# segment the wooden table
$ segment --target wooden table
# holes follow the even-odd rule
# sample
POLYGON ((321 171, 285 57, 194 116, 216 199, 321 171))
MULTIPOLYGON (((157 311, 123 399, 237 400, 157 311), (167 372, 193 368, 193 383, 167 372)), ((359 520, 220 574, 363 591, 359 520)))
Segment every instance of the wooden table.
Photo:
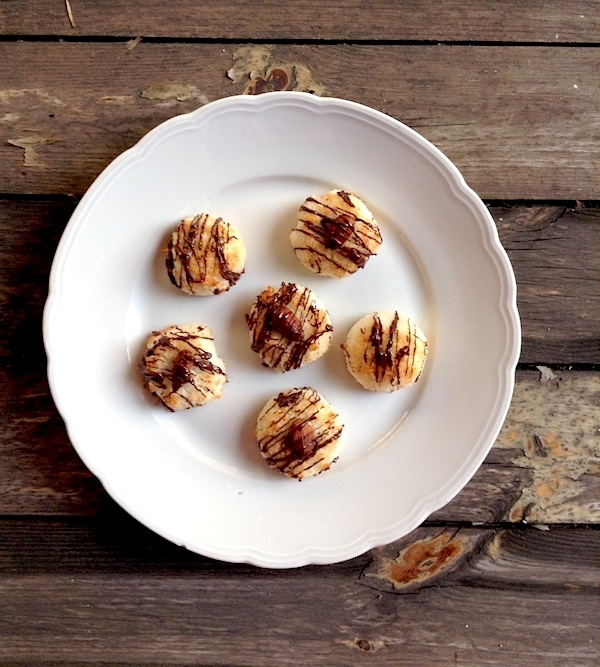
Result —
POLYGON ((600 286, 600 3, 596 0, 466 0, 395 2, 251 2, 244 0, 111 2, 4 0, 0 2, 0 487, 0 665, 349 665, 513 665, 569 667, 599 665, 600 415, 600 286), (218 562, 192 554, 151 533, 114 504, 76 455, 48 391, 41 324, 49 271, 58 240, 80 197, 108 162, 165 119, 225 96, 281 87, 286 77, 271 74, 274 67, 286 72, 288 88, 354 100, 386 112, 424 135, 447 154, 490 208, 517 277, 524 340, 512 406, 498 440, 478 472, 459 496, 407 537, 340 564, 276 571, 218 562))

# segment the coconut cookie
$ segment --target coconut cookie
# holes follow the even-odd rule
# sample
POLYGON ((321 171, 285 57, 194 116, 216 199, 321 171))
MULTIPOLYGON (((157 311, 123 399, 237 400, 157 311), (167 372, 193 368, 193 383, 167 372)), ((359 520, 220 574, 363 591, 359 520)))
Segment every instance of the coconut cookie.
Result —
POLYGON ((264 365, 283 372, 298 368, 314 361, 323 355, 328 349, 331 343, 333 329, 329 315, 319 298, 309 289, 295 283, 282 283, 278 289, 269 286, 257 297, 246 316, 250 339, 251 349, 260 356, 264 365))
POLYGON ((245 245, 236 229, 222 218, 203 213, 192 218, 185 218, 173 232, 168 244, 166 262, 167 272, 172 283, 188 294, 202 296, 222 293, 230 289, 238 280, 245 270, 246 252, 245 245))
POLYGON ((300 262, 308 269, 315 273, 336 278, 342 278, 352 274, 364 267, 369 258, 377 252, 382 242, 382 238, 378 224, 364 202, 352 193, 341 190, 332 190, 324 195, 308 197, 299 209, 297 227, 290 233, 290 242, 300 262))
POLYGON ((269 466, 291 478, 300 479, 318 474, 328 469, 338 458, 343 427, 340 416, 327 401, 316 390, 307 387, 285 391, 270 399, 263 408, 258 417, 255 432, 260 451, 269 466))
POLYGON ((392 392, 412 384, 418 380, 423 370, 427 353, 427 339, 414 320, 395 311, 383 311, 364 316, 352 326, 342 347, 347 367, 352 376, 367 390, 382 392, 392 392))
POLYGON ((140 365, 141 372, 147 389, 161 400, 167 408, 173 411, 199 406, 219 398, 227 379, 225 364, 217 354, 211 329, 202 325, 190 324, 179 326, 172 326, 160 331, 154 332, 148 339, 140 365))

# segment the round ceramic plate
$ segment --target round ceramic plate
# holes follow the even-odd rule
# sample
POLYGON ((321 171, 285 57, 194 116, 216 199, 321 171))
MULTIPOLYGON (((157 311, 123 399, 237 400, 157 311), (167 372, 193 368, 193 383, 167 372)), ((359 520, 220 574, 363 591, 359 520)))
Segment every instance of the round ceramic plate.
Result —
POLYGON ((514 276, 487 209, 447 158, 418 134, 385 114, 352 102, 295 92, 225 98, 161 124, 106 168, 80 202, 61 239, 52 269, 44 326, 51 390, 77 452, 117 502, 145 525, 174 542, 206 556, 271 567, 340 562, 403 536, 458 493, 478 468, 498 435, 510 402, 521 339, 514 276), (267 468, 252 436, 257 414, 268 399, 284 389, 312 385, 339 411, 345 424, 341 457, 327 473, 297 482, 267 468), (304 198, 336 188, 353 191, 369 205, 382 228, 383 246, 362 271, 341 280, 316 276, 300 266, 287 239, 304 198), (137 368, 143 345, 151 331, 191 321, 210 326, 230 376, 221 399, 199 408, 172 414, 146 394, 137 368), (249 346, 244 314, 262 288, 289 280, 312 288, 329 309, 335 330, 330 352, 311 365, 283 374, 264 367, 249 346), (365 391, 347 374, 340 346, 352 324, 367 312, 396 309, 414 317, 430 340, 426 372, 414 386, 387 395, 365 391), (201 212, 222 216, 238 228, 248 248, 246 272, 230 292, 210 297, 188 297, 170 284, 164 265, 166 239, 180 219, 201 212))

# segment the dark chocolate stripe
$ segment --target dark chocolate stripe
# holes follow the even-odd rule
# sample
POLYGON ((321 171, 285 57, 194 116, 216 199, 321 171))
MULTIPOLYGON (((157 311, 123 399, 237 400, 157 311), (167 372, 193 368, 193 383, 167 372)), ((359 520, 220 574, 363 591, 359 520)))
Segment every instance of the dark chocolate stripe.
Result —
POLYGON ((177 327, 166 334, 159 332, 154 332, 158 337, 152 346, 147 349, 140 363, 140 368, 143 378, 148 385, 153 385, 159 391, 167 392, 170 388, 169 394, 177 393, 179 397, 191 406, 190 400, 178 391, 187 383, 191 384, 197 391, 205 396, 210 393, 202 384, 198 385, 194 376, 194 370, 211 375, 225 375, 224 369, 212 362, 212 354, 203 349, 199 340, 213 341, 213 336, 201 335, 207 329, 201 326, 198 333, 189 333, 177 327), (153 357, 160 358, 164 356, 163 349, 173 349, 177 354, 172 364, 161 371, 152 369, 153 357), (183 348, 175 344, 176 342, 185 344, 183 348))
POLYGON ((259 354, 267 365, 287 371, 301 366, 310 348, 319 338, 332 330, 332 326, 325 322, 325 313, 314 306, 312 292, 307 288, 300 288, 292 283, 283 283, 277 291, 263 292, 256 300, 246 319, 252 336, 251 349, 259 354), (288 308, 300 322, 301 334, 291 339, 282 334, 281 327, 273 327, 273 319, 281 308, 288 308))
POLYGON ((323 456, 319 456, 319 452, 339 438, 343 427, 335 425, 335 415, 331 414, 327 421, 311 432, 314 439, 314 446, 308 455, 300 456, 286 445, 286 439, 289 427, 292 423, 296 426, 318 421, 324 409, 324 405, 319 405, 321 398, 314 389, 306 387, 301 389, 279 394, 275 400, 272 408, 264 415, 264 419, 268 421, 270 417, 269 413, 283 407, 287 408, 282 416, 273 424, 274 432, 272 436, 264 438, 259 442, 260 449, 265 455, 269 465, 293 477, 299 477, 301 473, 320 464, 325 460, 323 456), (304 401, 308 401, 308 405, 298 414, 297 410, 299 405, 304 401), (308 468, 304 467, 308 461, 312 462, 308 468))
POLYGON ((313 248, 303 247, 303 251, 329 261, 345 271, 352 272, 349 268, 334 258, 338 256, 348 261, 358 269, 364 267, 368 259, 374 254, 370 247, 372 243, 381 244, 381 235, 377 225, 357 215, 355 206, 351 201, 349 193, 339 191, 338 195, 352 210, 327 204, 314 197, 309 197, 300 208, 299 219, 304 226, 298 229, 311 237, 319 244, 323 246, 323 252, 313 248), (354 220, 352 231, 341 246, 334 248, 330 247, 330 235, 324 222, 337 220, 341 216, 349 216, 354 220), (319 209, 326 209, 326 213, 319 209))
POLYGON ((207 228, 212 218, 207 214, 203 213, 196 216, 189 222, 182 221, 173 234, 168 245, 166 262, 167 272, 172 283, 180 288, 193 290, 193 284, 202 284, 206 281, 210 269, 209 261, 214 251, 220 275, 229 284, 222 291, 227 289, 237 282, 242 273, 231 270, 228 244, 235 236, 231 230, 231 226, 220 217, 213 220, 209 231, 207 228))

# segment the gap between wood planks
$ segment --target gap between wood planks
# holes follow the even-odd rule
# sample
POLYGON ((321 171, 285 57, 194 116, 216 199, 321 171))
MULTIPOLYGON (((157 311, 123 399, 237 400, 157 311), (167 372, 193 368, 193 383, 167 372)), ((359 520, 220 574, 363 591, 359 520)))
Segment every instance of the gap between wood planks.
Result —
POLYGON ((541 41, 505 40, 501 41, 485 40, 468 40, 400 39, 369 39, 287 38, 268 39, 262 38, 192 37, 168 37, 146 36, 135 34, 105 35, 74 35, 70 33, 61 34, 20 34, 0 35, 0 42, 59 42, 82 43, 113 43, 128 42, 134 40, 138 43, 176 45, 213 44, 235 45, 310 46, 410 46, 427 47, 448 46, 493 47, 504 48, 508 47, 555 48, 599 48, 600 41, 573 42, 565 41, 541 41))

